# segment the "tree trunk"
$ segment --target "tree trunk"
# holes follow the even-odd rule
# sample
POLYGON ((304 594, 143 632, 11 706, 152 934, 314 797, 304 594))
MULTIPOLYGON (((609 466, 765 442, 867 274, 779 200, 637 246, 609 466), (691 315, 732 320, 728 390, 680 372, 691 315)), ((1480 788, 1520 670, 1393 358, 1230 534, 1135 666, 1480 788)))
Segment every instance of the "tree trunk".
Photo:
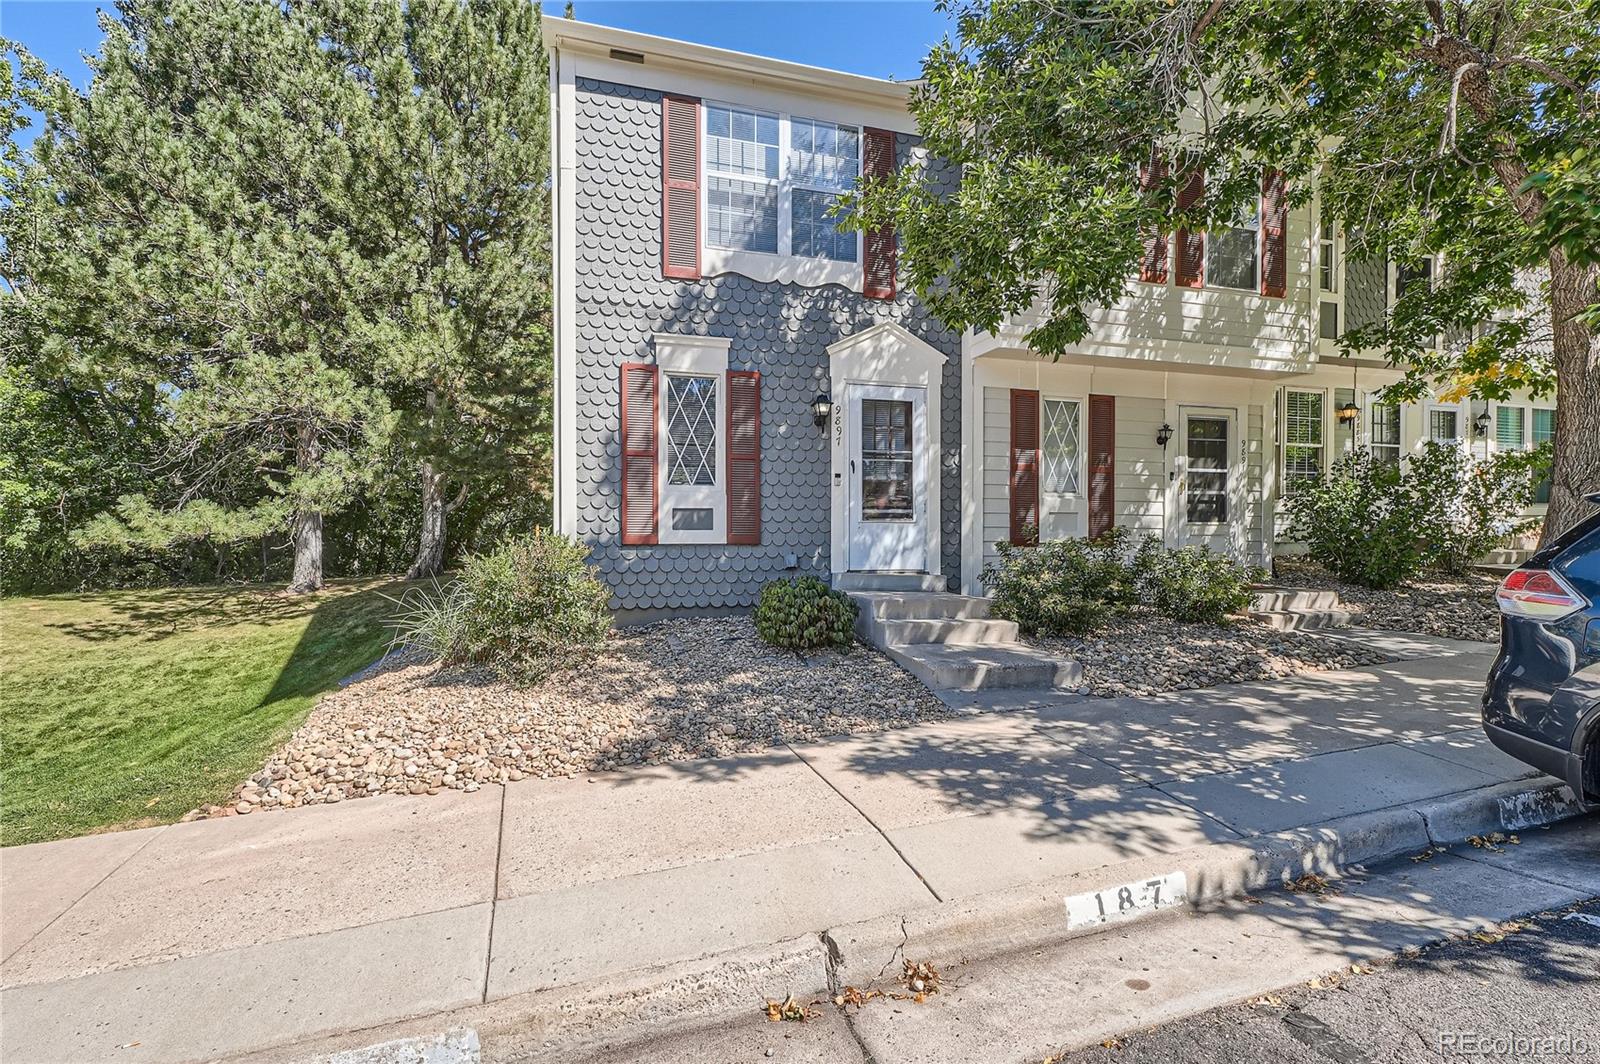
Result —
POLYGON ((431 461, 423 459, 420 470, 422 522, 419 546, 414 560, 406 575, 407 579, 418 579, 437 576, 441 572, 445 546, 446 521, 448 508, 443 496, 444 474, 436 469, 431 461))
POLYGON ((1573 266, 1558 250, 1550 255, 1550 291, 1557 406, 1550 498, 1540 542, 1544 545, 1596 509, 1583 496, 1600 490, 1600 336, 1575 317, 1599 298, 1600 268, 1573 266))
MULTIPOLYGON (((294 553, 294 562, 289 592, 295 594, 319 591, 324 585, 323 562, 323 516, 321 510, 306 510, 296 511, 291 520, 291 536, 294 553)), ((296 465, 302 473, 313 470, 320 459, 321 446, 313 427, 303 426, 299 432, 296 450, 296 465)))

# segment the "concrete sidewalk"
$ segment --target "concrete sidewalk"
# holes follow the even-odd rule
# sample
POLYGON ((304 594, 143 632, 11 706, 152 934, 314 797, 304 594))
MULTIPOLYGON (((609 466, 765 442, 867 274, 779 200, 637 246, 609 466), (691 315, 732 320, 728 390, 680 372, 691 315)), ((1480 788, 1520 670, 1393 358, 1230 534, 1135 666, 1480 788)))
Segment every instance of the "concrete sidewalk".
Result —
MULTIPOLYGON (((721 954, 744 1002, 808 979, 819 931, 853 924, 869 929, 829 941, 870 943, 880 923, 906 939, 911 925, 1015 936, 986 914, 1008 892, 1059 898, 1061 883, 1119 883, 1120 870, 1251 853, 1301 837, 1340 840, 1321 827, 1338 818, 1402 816, 1417 832, 1389 836, 1389 848, 1427 842, 1429 808, 1460 818, 1462 796, 1487 795, 1500 802, 1551 783, 1488 746, 1477 726, 1477 703, 1493 647, 1411 638, 1412 659, 1374 668, 1140 699, 1034 701, 937 724, 738 757, 420 798, 387 797, 0 850, 3 963, 0 970, 0 1055, 8 1060, 190 1060, 229 1056, 519 995, 570 1018, 573 998, 669 1009, 650 995, 669 983, 685 994, 708 979, 693 963, 721 954)), ((858 962, 847 945, 832 946, 829 980, 858 962)))

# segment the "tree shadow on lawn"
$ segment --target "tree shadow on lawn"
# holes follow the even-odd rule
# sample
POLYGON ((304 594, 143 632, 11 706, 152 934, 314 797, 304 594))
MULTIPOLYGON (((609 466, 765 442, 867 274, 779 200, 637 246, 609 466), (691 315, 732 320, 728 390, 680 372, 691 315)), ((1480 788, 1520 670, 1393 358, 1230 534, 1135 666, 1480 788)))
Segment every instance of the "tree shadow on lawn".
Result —
POLYGON ((308 595, 292 595, 277 586, 251 584, 184 587, 142 590, 122 590, 71 596, 84 604, 104 611, 104 615, 89 619, 52 623, 48 627, 70 636, 92 642, 131 638, 153 641, 199 630, 247 625, 264 627, 318 611, 338 598, 329 594, 360 590, 366 585, 380 586, 381 581, 353 580, 330 581, 325 592, 308 595))

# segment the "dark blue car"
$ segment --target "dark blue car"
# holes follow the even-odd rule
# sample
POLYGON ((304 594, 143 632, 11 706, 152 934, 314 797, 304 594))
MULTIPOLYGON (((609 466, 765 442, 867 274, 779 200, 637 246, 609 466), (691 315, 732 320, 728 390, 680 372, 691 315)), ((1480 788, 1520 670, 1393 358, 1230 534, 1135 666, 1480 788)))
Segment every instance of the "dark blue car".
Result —
MULTIPOLYGON (((1483 720, 1487 735, 1501 750, 1566 782, 1580 799, 1590 806, 1600 804, 1600 515, 1598 511, 1541 549, 1504 579, 1496 595, 1502 615, 1500 652, 1490 672, 1483 701, 1483 720)), ((1585 497, 1600 504, 1599 493, 1585 497)))

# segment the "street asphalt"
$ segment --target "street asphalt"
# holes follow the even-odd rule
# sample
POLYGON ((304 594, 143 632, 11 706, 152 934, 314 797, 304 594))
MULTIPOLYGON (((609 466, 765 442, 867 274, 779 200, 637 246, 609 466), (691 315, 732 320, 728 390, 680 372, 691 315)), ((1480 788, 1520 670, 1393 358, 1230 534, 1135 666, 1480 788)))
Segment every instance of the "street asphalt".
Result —
POLYGON ((1229 1006, 1131 1034, 1060 1057, 1054 1064, 1244 1064, 1301 1060, 1359 1064, 1492 1060, 1600 1060, 1600 901, 1537 915, 1516 923, 1502 939, 1499 931, 1456 941, 1377 965, 1370 974, 1348 976, 1329 990, 1296 985, 1251 1004, 1229 1006))

